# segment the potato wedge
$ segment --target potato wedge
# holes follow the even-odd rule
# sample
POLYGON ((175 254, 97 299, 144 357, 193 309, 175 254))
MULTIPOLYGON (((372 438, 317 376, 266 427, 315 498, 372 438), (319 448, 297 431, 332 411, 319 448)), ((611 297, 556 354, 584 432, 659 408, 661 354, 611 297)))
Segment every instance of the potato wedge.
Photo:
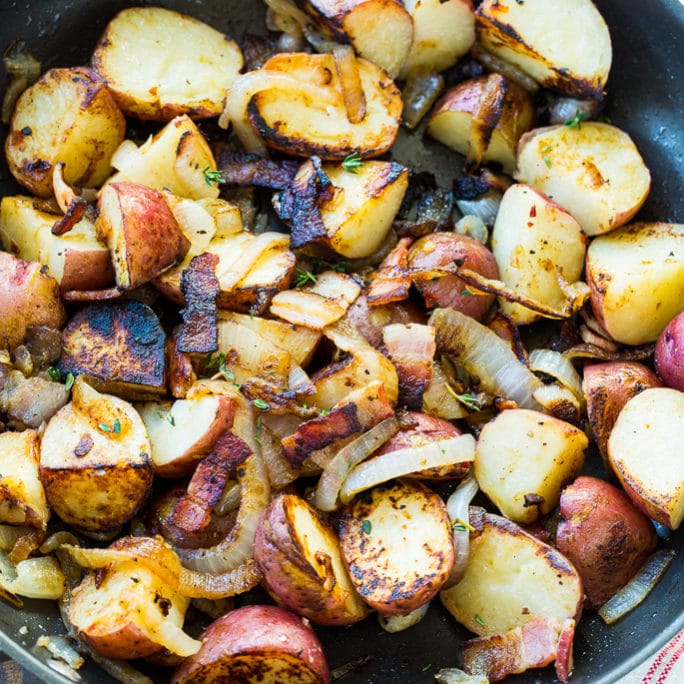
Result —
POLYGON ((540 190, 572 214, 578 221, 587 235, 593 236, 608 232, 628 222, 643 204, 650 190, 650 173, 634 143, 628 135, 612 125, 589 120, 575 126, 559 125, 535 129, 522 136, 518 145, 516 179, 540 190))
POLYGON ((588 439, 583 431, 570 424, 539 412, 525 409, 511 409, 501 413, 483 427, 477 443, 474 465, 474 472, 481 489, 497 506, 506 517, 516 522, 526 524, 531 523, 554 509, 558 504, 563 487, 578 475, 584 463, 588 439))
POLYGON ((591 242, 586 255, 586 276, 591 292, 591 306, 595 316, 611 337, 620 343, 636 345, 655 341, 672 318, 684 309, 684 224, 668 223, 634 223, 610 234, 597 237, 591 242))
POLYGON ((53 169, 58 162, 64 163, 64 179, 71 186, 98 187, 105 181, 111 170, 110 159, 125 136, 125 120, 103 80, 91 69, 84 67, 51 69, 21 95, 17 103, 5 145, 5 153, 10 170, 19 183, 39 197, 51 197, 53 193, 53 169))
POLYGON ((0 523, 6 524, 32 526, 44 531, 51 516, 43 486, 39 474, 39 459, 40 437, 36 430, 25 430, 21 432, 3 432, 0 436, 0 523))
POLYGON ((371 610, 359 596, 350 579, 342 557, 336 532, 328 523, 324 522, 319 513, 304 500, 294 495, 285 494, 274 499, 262 515, 256 532, 254 550, 255 560, 264 576, 262 583, 277 603, 318 624, 331 625, 352 624, 366 617, 371 610))
POLYGON ((452 66, 469 51, 475 40, 475 17, 471 0, 402 0, 413 21, 413 39, 409 53, 401 69, 401 76, 404 77, 417 68, 427 68, 438 73, 452 66))
POLYGON ((608 441, 608 454, 614 470, 625 490, 636 506, 653 519, 672 529, 677 529, 684 519, 684 463, 680 457, 678 447, 684 435, 684 393, 673 388, 648 388, 631 398, 620 411, 608 441))
MULTIPOLYGON (((269 147, 292 155, 308 157, 315 155, 327 160, 342 160, 354 152, 363 157, 379 156, 392 146, 398 132, 402 107, 401 93, 385 72, 374 64, 361 58, 357 60, 360 80, 366 103, 366 115, 359 123, 353 124, 348 120, 333 56, 329 54, 282 53, 269 59, 259 72, 266 74, 287 75, 293 82, 288 88, 276 84, 255 94, 248 107, 248 115, 252 126, 269 147), (325 93, 327 101, 313 99, 297 90, 296 83, 314 84, 325 93)), ((232 90, 228 96, 230 102, 232 90)))
POLYGON ((577 0, 570 4, 562 0, 523 0, 483 0, 476 12, 477 37, 485 49, 518 67, 547 88, 578 98, 601 98, 609 74, 612 58, 612 45, 607 25, 592 0, 577 0))
POLYGON ((143 119, 166 121, 185 113, 195 119, 217 116, 221 113, 227 90, 243 65, 242 53, 236 43, 219 31, 187 15, 159 7, 130 7, 121 11, 109 22, 95 48, 91 61, 93 68, 105 81, 122 111, 127 115, 143 119))
POLYGON ((92 304, 78 311, 67 324, 62 332, 63 351, 59 364, 62 373, 84 374, 98 390, 130 399, 148 399, 165 393, 165 334, 155 313, 149 306, 134 300, 105 304, 92 304))
POLYGON ((470 514, 470 522, 477 530, 470 540, 470 557, 462 580, 448 589, 441 591, 440 598, 447 610, 465 627, 479 636, 488 636, 501 634, 520 626, 537 616, 545 617, 562 623, 567 619, 578 619, 581 612, 584 595, 581 577, 567 559, 556 550, 524 531, 516 524, 500 516, 482 512, 479 516, 470 514))
POLYGON ((20 259, 6 252, 0 251, 0 349, 7 349, 11 351, 20 344, 24 342, 28 326, 47 326, 53 328, 60 328, 65 320, 65 310, 60 297, 59 286, 56 280, 48 274, 41 264, 20 259))
POLYGON ((132 518, 146 500, 152 484, 153 466, 150 456, 150 442, 142 419, 132 405, 117 397, 100 393, 86 383, 83 377, 77 377, 73 389, 71 402, 60 410, 49 422, 42 437, 40 452, 40 475, 51 509, 66 523, 81 531, 92 533, 106 533, 114 531, 132 518))
POLYGON ((357 590, 365 601, 383 615, 405 614, 430 601, 437 593, 448 577, 454 561, 453 535, 445 504, 438 495, 419 483, 407 481, 403 483, 391 482, 377 487, 356 498, 344 511, 339 524, 340 547, 352 581, 357 590))
MULTIPOLYGON (((579 224, 573 216, 538 190, 523 184, 514 184, 504 193, 494 225, 491 238, 492 251, 497 262, 501 280, 516 294, 551 307, 561 309, 567 304, 568 296, 561 283, 574 284, 581 278, 588 241, 579 224)), ((501 309, 518 324, 527 324, 540 319, 543 315, 519 304, 500 299, 501 309)))
POLYGON ((99 290, 111 286, 114 281, 114 272, 109 251, 97 238, 93 223, 84 217, 65 235, 53 235, 51 228, 60 217, 36 208, 32 198, 24 196, 7 196, 0 201, 0 239, 5 250, 29 261, 35 261, 47 266, 50 274, 59 284, 62 292, 70 290, 99 290))

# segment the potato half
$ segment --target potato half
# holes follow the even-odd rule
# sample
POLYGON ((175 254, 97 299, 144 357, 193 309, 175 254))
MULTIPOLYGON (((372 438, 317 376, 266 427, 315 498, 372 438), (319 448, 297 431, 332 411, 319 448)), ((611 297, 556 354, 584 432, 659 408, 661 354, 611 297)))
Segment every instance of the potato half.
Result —
POLYGON ((103 78, 124 113, 137 118, 167 121, 180 114, 187 114, 195 119, 218 116, 222 110, 227 90, 243 65, 242 53, 236 43, 217 30, 189 16, 159 7, 130 7, 119 12, 108 24, 94 51, 92 58, 92 66, 103 78))

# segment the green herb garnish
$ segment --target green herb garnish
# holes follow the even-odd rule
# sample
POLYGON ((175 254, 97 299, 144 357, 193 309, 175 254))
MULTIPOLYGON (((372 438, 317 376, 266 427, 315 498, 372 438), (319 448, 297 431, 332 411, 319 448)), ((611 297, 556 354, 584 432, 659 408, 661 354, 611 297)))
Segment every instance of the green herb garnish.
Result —
POLYGON ((313 283, 317 283, 317 277, 312 272, 297 268, 297 276, 295 280, 295 287, 300 287, 304 285, 309 282, 313 283))
POLYGON ((359 168, 363 167, 363 161, 356 151, 348 155, 342 162, 342 166, 345 171, 356 174, 359 168))
POLYGON ((51 367, 47 368, 47 372, 50 378, 54 381, 59 382, 61 379, 61 374, 59 370, 51 366, 51 367))
POLYGON ((168 422, 169 422, 171 426, 175 427, 175 419, 171 412, 168 412, 166 416, 167 423, 168 422))
POLYGON ((68 391, 69 390, 73 387, 75 379, 73 373, 69 372, 66 377, 65 386, 66 390, 68 391))
POLYGON ((213 184, 219 185, 224 183, 221 171, 217 170, 213 170, 207 165, 202 171, 206 184, 210 186, 213 184))
POLYGON ((467 522, 459 518, 455 518, 452 524, 453 529, 457 531, 464 532, 474 532, 475 528, 467 522))
POLYGON ((572 119, 565 121, 565 125, 569 128, 577 127, 579 129, 581 126, 581 122, 587 119, 589 115, 586 113, 580 112, 579 108, 572 119))
POLYGON ((98 428, 102 431, 108 433, 112 431, 112 428, 108 425, 103 423, 99 423, 101 424, 98 424, 98 428))
POLYGON ((370 520, 366 519, 362 522, 362 523, 361 527, 365 534, 370 534, 371 530, 371 524, 370 520))
POLYGON ((264 400, 260 398, 256 398, 258 399, 253 400, 252 404, 257 408, 262 410, 266 410, 269 408, 269 404, 264 400))
POLYGON ((121 426, 120 421, 117 417, 113 424, 113 432, 116 434, 120 434, 121 430, 121 426))
POLYGON ((478 615, 475 615, 474 617, 474 621, 478 623, 479 625, 484 627, 486 624, 484 620, 478 615))

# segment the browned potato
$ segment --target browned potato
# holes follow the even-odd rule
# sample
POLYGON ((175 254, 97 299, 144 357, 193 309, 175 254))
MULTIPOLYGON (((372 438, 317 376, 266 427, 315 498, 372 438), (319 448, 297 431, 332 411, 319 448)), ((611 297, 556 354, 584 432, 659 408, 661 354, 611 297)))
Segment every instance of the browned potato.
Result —
POLYGON ((0 203, 0 239, 5 250, 25 259, 47 265, 50 275, 58 281, 62 292, 70 290, 98 290, 111 286, 114 281, 114 272, 109 251, 97 238, 94 226, 86 217, 81 220, 65 235, 54 235, 50 230, 60 216, 43 211, 35 206, 34 200, 29 196, 3 197, 0 203))
POLYGON ((684 438, 684 393, 674 389, 663 387, 653 387, 645 390, 629 399, 620 412, 608 440, 608 455, 613 468, 626 492, 638 508, 651 518, 672 529, 677 529, 684 519, 684 460, 680 457, 679 446, 684 438))
POLYGON ((88 573, 74 590, 68 604, 67 613, 69 621, 81 638, 104 657, 119 659, 131 659, 149 656, 167 649, 171 652, 184 656, 193 655, 200 647, 200 642, 187 636, 182 630, 184 619, 190 600, 171 587, 150 570, 134 560, 117 563, 99 574, 88 573))
POLYGON ((295 684, 329 684, 328 666, 320 643, 315 633, 303 619, 282 608, 266 605, 250 605, 232 611, 212 622, 201 635, 202 647, 198 652, 184 661, 171 678, 172 684, 189 684, 216 681, 239 681, 245 684, 258 684, 265 681, 284 682, 295 684))
POLYGON ((501 165, 506 173, 512 174, 515 168, 516 147, 521 136, 532 127, 536 119, 534 103, 530 95, 520 87, 499 74, 491 74, 462 82, 450 89, 435 106, 426 130, 428 135, 465 156, 469 166, 475 167, 483 163, 495 162, 501 165))
POLYGON ((432 600, 448 577, 454 561, 453 535, 445 504, 439 496, 423 485, 407 481, 403 483, 393 482, 379 486, 356 498, 344 511, 339 524, 340 546, 353 583, 364 600, 381 614, 388 615, 407 613, 432 600))
POLYGON ((159 7, 129 7, 118 13, 108 24, 96 47, 92 57, 93 68, 100 74, 125 114, 139 118, 167 121, 180 114, 187 114, 194 118, 204 118, 218 116, 222 110, 226 92, 243 65, 242 53, 236 43, 217 30, 189 16, 159 7))
POLYGON ((0 250, 0 348, 12 350, 24 341, 28 325, 38 326, 42 325, 54 328, 61 328, 65 318, 65 310, 60 298, 59 286, 56 280, 47 274, 41 264, 23 260, 0 250))
POLYGON ((99 215, 95 223, 98 236, 110 249, 114 266, 117 288, 123 290, 133 289, 149 281, 181 260, 191 245, 180 228, 163 196, 160 192, 141 184, 128 182, 107 183, 100 193, 98 203, 99 215))
POLYGON ((103 80, 91 69, 82 67, 64 69, 51 69, 21 95, 17 103, 5 145, 6 156, 10 170, 20 184, 36 195, 49 198, 53 193, 53 169, 58 162, 64 163, 64 179, 69 185, 97 187, 103 183, 111 171, 110 158, 124 138, 126 121, 103 80))
POLYGON ((560 501, 561 518, 556 531, 556 546, 573 564, 582 577, 586 598, 585 605, 590 608, 598 608, 619 589, 626 584, 639 569, 655 548, 657 540, 655 529, 648 518, 636 508, 622 491, 600 479, 582 476, 564 489, 560 501))
POLYGON ((120 398, 100 393, 88 385, 82 377, 78 377, 74 384, 71 402, 61 409, 49 422, 42 437, 40 456, 40 475, 50 507, 63 521, 77 529, 92 533, 105 533, 114 531, 133 517, 143 504, 151 488, 154 467, 150 457, 150 444, 144 424, 139 415, 132 406, 120 398))
POLYGON ((45 493, 39 474, 39 455, 40 437, 36 430, 25 430, 21 432, 3 432, 0 436, 0 523, 30 526, 46 531, 50 513, 45 493))
POLYGON ((522 625, 536 616, 545 617, 561 623, 568 619, 578 620, 581 612, 584 595, 581 577, 567 559, 555 549, 522 530, 518 525, 500 516, 483 513, 470 516, 470 522, 477 531, 470 538, 470 557, 462 580, 439 594, 442 602, 452 615, 469 630, 480 636, 487 636, 501 634, 522 625))
POLYGON ((89 378, 89 382, 101 391, 112 393, 128 399, 146 399, 165 393, 165 334, 155 313, 148 305, 132 300, 105 304, 91 304, 78 311, 67 324, 62 332, 63 351, 59 365, 63 373, 84 374, 89 378))
POLYGON ((347 625, 361 620, 371 611, 359 596, 350 579, 342 557, 337 536, 333 528, 304 500, 297 496, 285 494, 274 499, 261 516, 255 537, 254 557, 264 577, 262 583, 277 603, 318 624, 331 625, 347 625))

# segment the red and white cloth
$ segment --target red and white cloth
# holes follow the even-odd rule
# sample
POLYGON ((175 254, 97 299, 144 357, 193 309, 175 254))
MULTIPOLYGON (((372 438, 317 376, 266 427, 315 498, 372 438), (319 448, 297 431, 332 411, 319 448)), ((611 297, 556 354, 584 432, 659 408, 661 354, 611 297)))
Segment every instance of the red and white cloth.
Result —
POLYGON ((679 684, 684 683, 684 632, 680 632, 658 653, 650 660, 640 666, 617 682, 616 684, 665 684, 679 684))

